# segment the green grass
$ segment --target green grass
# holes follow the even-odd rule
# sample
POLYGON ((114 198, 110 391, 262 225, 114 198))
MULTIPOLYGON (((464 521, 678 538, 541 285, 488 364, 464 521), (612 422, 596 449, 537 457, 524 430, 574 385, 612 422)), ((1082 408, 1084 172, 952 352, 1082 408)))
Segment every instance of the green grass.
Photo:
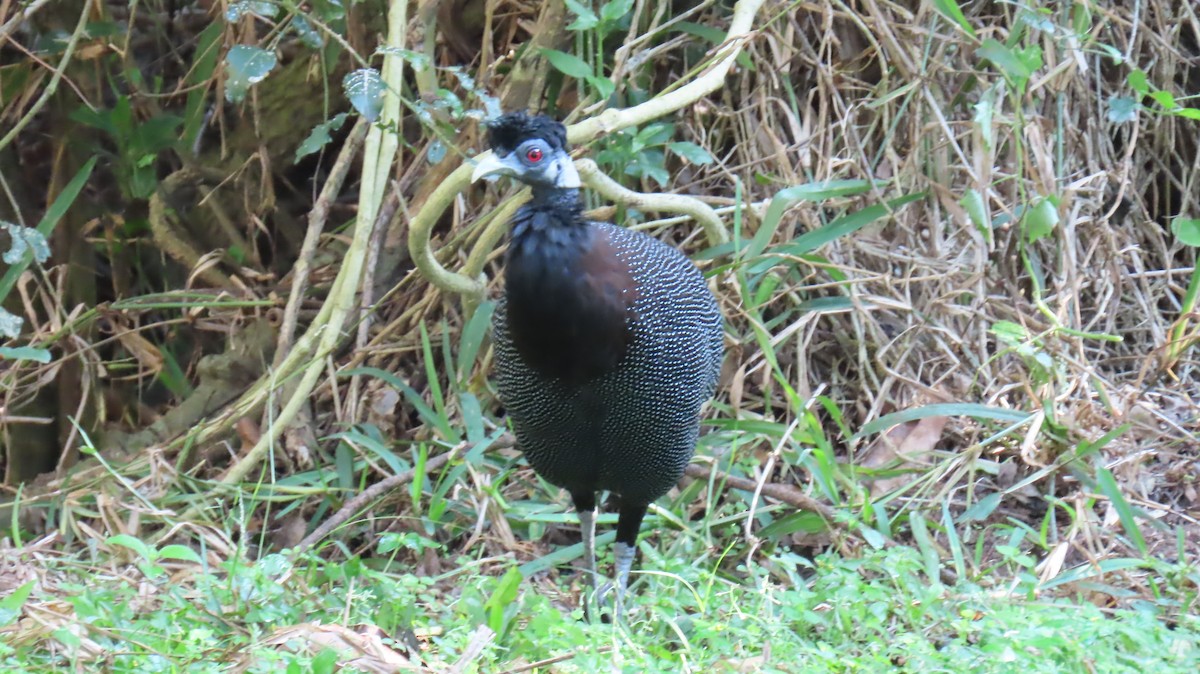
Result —
POLYGON ((1104 611, 1086 602, 1032 601, 966 584, 948 588, 925 577, 919 552, 898 547, 853 559, 824 554, 813 565, 790 553, 764 556, 766 563, 749 571, 750 581, 740 585, 681 561, 652 567, 634 585, 627 625, 586 624, 579 613, 554 602, 552 578, 521 579, 517 572, 481 574, 471 559, 447 560, 455 571, 436 578, 400 573, 399 564, 380 559, 328 563, 312 557, 295 561, 273 553, 253 563, 229 561, 217 568, 171 563, 167 573, 129 567, 116 576, 66 560, 41 567, 44 582, 25 599, 27 617, 17 622, 11 605, 0 604, 0 668, 6 672, 64 671, 98 665, 111 672, 221 672, 237 662, 251 671, 326 672, 363 655, 344 645, 314 639, 311 624, 379 627, 371 641, 400 653, 419 636, 422 662, 432 671, 444 671, 461 657, 482 625, 497 633, 464 671, 499 672, 553 658, 563 659, 535 671, 678 672, 682 671, 839 672, 1195 672, 1200 661, 1200 619, 1184 616, 1171 626, 1149 611, 1104 611))

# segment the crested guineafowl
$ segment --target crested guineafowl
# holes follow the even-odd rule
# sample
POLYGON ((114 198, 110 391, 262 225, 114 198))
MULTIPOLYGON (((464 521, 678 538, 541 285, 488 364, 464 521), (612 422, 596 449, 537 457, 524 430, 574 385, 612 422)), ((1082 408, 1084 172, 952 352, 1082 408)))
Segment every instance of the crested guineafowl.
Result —
POLYGON ((634 561, 636 538, 648 506, 679 480, 696 447, 701 407, 713 394, 723 355, 722 317, 718 305, 699 270, 679 251, 645 234, 583 218, 579 194, 580 178, 567 151, 565 126, 551 118, 510 112, 488 124, 492 153, 479 157, 472 178, 506 175, 532 187, 532 198, 513 216, 506 262, 504 295, 494 313, 493 334, 499 394, 507 409, 519 447, 539 476, 569 492, 580 517, 590 574, 595 577, 595 515, 597 491, 615 492, 620 502, 615 552, 617 599, 623 598, 634 561))

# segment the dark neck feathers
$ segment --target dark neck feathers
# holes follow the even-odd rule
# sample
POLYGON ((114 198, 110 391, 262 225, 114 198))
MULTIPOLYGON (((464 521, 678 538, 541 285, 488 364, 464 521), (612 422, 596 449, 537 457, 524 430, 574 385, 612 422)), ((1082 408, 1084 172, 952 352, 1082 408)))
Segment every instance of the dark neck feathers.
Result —
POLYGON ((577 190, 536 189, 532 200, 518 210, 513 219, 506 274, 507 320, 511 337, 523 360, 544 377, 561 380, 571 386, 582 384, 614 368, 627 350, 629 303, 636 293, 622 291, 621 286, 633 284, 626 269, 619 262, 604 233, 583 218, 577 190))

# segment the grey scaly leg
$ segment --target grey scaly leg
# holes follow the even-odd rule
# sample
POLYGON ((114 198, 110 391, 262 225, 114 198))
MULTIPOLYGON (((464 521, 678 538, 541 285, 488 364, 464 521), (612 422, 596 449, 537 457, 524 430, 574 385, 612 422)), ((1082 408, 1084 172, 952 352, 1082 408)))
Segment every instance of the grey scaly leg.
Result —
POLYGON ((582 601, 586 620, 591 621, 591 606, 595 598, 595 592, 598 575, 595 545, 596 517, 595 495, 591 492, 572 492, 572 499, 577 510, 582 532, 582 542, 584 546, 587 566, 585 584, 585 594, 582 601))
POLYGON ((578 512, 582 531, 582 540, 587 560, 587 585, 594 590, 598 576, 595 543, 596 522, 594 510, 586 510, 578 512))
POLYGON ((622 542, 617 542, 614 547, 616 587, 616 600, 619 607, 622 603, 628 587, 629 579, 636 553, 636 548, 632 545, 622 542))

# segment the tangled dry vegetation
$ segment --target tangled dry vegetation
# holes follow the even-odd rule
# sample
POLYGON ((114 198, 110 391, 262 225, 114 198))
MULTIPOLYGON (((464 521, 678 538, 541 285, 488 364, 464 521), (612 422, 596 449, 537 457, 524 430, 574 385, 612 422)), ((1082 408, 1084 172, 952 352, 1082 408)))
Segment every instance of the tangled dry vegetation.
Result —
MULTIPOLYGON (((1009 3, 969 3, 960 23, 928 2, 865 0, 844 3, 765 2, 720 89, 668 114, 676 141, 694 142, 714 160, 665 154, 666 191, 695 196, 719 212, 735 243, 710 246, 692 219, 634 212, 642 227, 696 255, 710 274, 728 321, 728 356, 700 461, 776 500, 837 514, 839 530, 770 536, 770 544, 853 553, 862 540, 845 516, 950 557, 1002 523, 1043 531, 1034 574, 1048 582, 1066 571, 1149 596, 1143 569, 1079 572, 1106 559, 1152 557, 1179 562, 1200 558, 1200 459, 1195 308, 1185 299, 1197 254, 1171 231, 1175 218, 1200 215, 1200 121, 1179 113, 1200 90, 1200 20, 1193 2, 1050 3, 1043 10, 1009 3), (1148 96, 1121 115, 1137 67, 1155 91, 1174 93, 1175 110, 1148 96), (885 531, 864 501, 899 523, 914 512, 951 526, 885 531), (826 189, 787 199, 780 189, 821 184, 826 189), (789 207, 772 223, 772 199, 789 207)), ((376 148, 365 123, 344 125, 324 153, 292 162, 293 152, 313 127, 347 108, 336 90, 314 107, 315 93, 356 66, 347 56, 323 67, 310 51, 284 42, 280 65, 242 106, 217 106, 196 147, 123 158, 112 143, 85 187, 83 213, 66 217, 46 270, 26 274, 5 305, 29 320, 20 341, 51 349, 52 362, 2 361, 8 493, 29 532, 54 532, 63 550, 119 533, 162 542, 203 538, 212 554, 231 556, 240 545, 290 549, 370 484, 384 485, 356 502, 371 514, 304 542, 344 541, 352 552, 369 551, 380 531, 428 526, 430 501, 447 509, 431 534, 456 553, 478 546, 527 560, 567 539, 513 534, 503 504, 552 500, 505 445, 474 300, 431 284, 408 257, 410 227, 481 141, 477 121, 434 106, 402 112, 397 165, 359 171, 358 147, 376 148), (338 228, 364 212, 343 195, 369 189, 383 189, 373 237, 338 228), (17 489, 16 446, 39 447, 37 479, 17 489), (136 194, 125 186, 148 165, 158 188, 136 194), (330 308, 346 297, 346 282, 368 309, 330 308), (340 310, 348 312, 329 334, 315 330, 340 310), (77 455, 87 436, 99 455, 77 455), (297 352, 310 367, 284 367, 297 352)), ((434 103, 443 87, 476 109, 487 91, 509 109, 531 102, 579 124, 605 108, 583 79, 565 76, 525 46, 601 53, 593 35, 562 29, 574 18, 560 3, 427 3, 405 19, 408 46, 471 74, 471 82, 444 68, 403 75, 412 102, 434 103)), ((700 76, 715 63, 703 31, 728 30, 731 14, 722 3, 640 3, 605 69, 626 106, 700 76)), ((47 107, 4 149, 5 220, 55 198, 97 144, 95 128, 47 107)), ((163 52, 137 64, 172 83, 165 96, 133 95, 133 118, 143 124, 227 83, 219 67, 200 80, 198 45, 252 43, 275 23, 245 20, 224 24, 191 12, 170 16, 185 53, 172 55, 141 17, 127 17, 131 37, 163 52)), ((448 270, 481 269, 494 296, 501 257, 488 238, 503 231, 494 188, 456 193, 433 219, 433 255, 448 270)), ((87 38, 55 97, 115 107, 108 82, 88 82, 90 69, 123 68, 116 38, 87 38)), ((366 2, 351 10, 344 42, 369 58, 387 13, 366 2)), ((22 118, 51 74, 27 63, 23 88, 3 95, 5 125, 22 118)), ((744 512, 742 501, 688 488, 679 521, 700 520, 717 505, 744 512)), ((580 154, 593 157, 631 138, 608 129, 580 154)), ((952 565, 975 576, 999 557, 989 539, 979 560, 952 565)), ((613 175, 638 192, 660 191, 650 175, 625 176, 613 175)), ((443 564, 426 551, 413 559, 427 573, 443 564)), ((739 522, 749 553, 763 542, 739 522)))

